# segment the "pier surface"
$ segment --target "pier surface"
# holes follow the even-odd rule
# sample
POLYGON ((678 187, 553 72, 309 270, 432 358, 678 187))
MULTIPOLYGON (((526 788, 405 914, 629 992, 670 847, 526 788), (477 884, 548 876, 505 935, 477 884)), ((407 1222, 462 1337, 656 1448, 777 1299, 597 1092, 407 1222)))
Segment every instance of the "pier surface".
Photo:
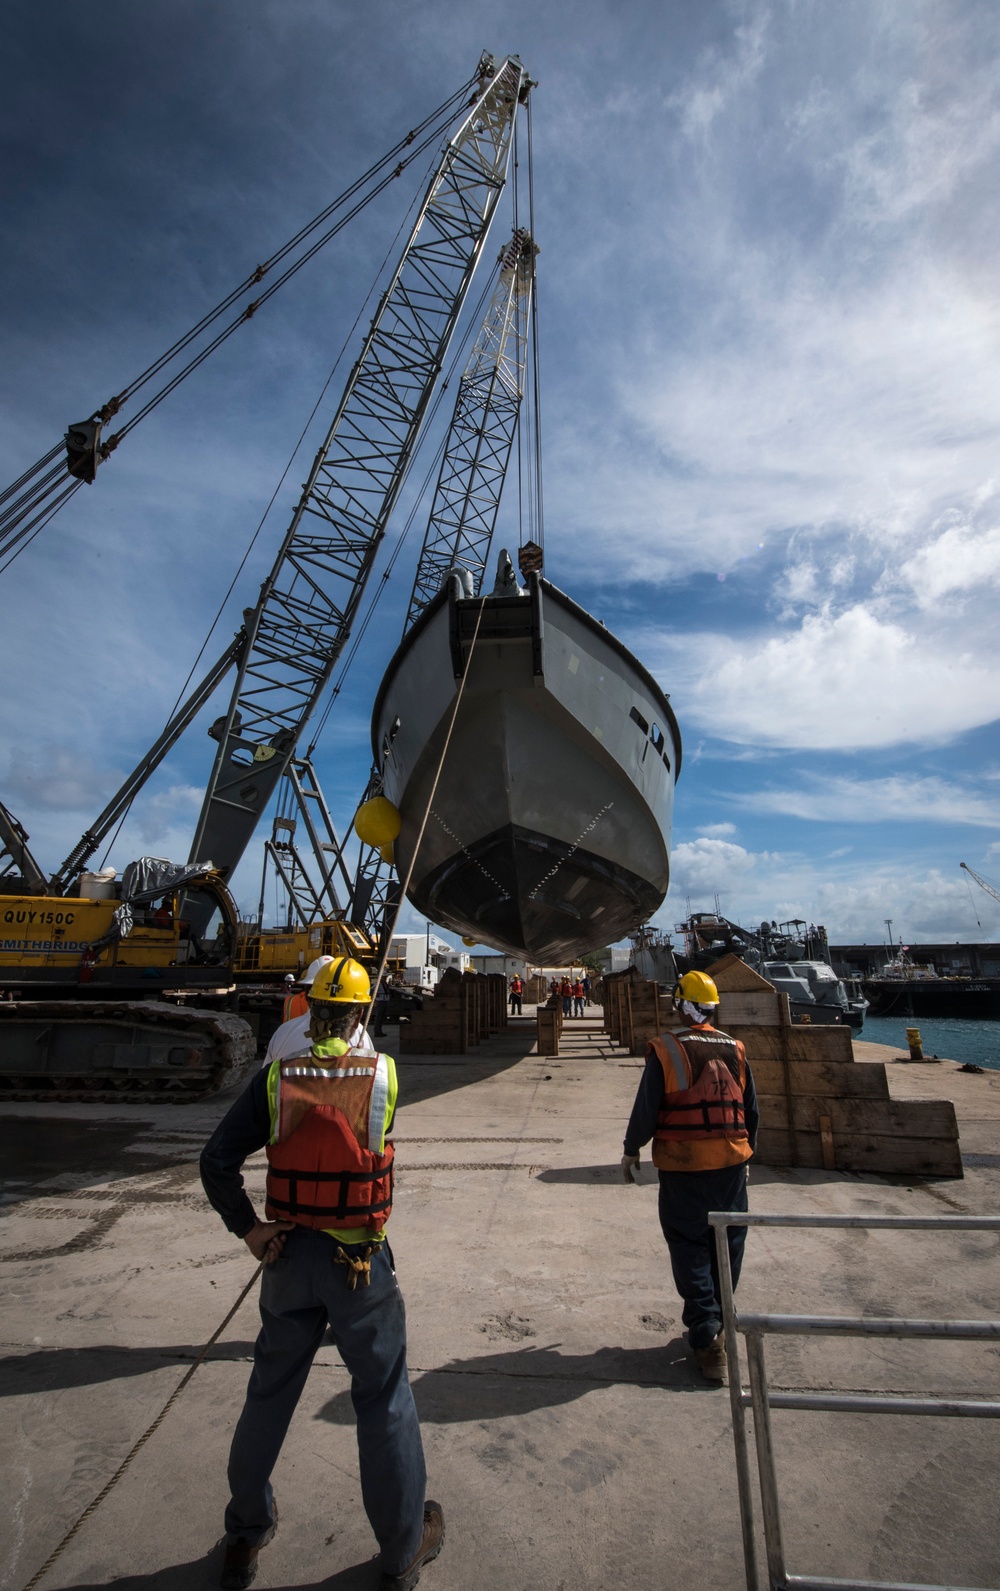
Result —
MULTIPOLYGON (((529 1018, 465 1057, 403 1059, 396 1139, 399 1176, 390 1236, 408 1311, 410 1367, 427 1450, 430 1493, 446 1508, 447 1545, 421 1578, 422 1591, 620 1591, 737 1591, 744 1583, 728 1394, 703 1382, 686 1352, 646 1153, 641 1186, 624 1186, 619 1169, 622 1136, 642 1064, 611 1044, 592 1016, 566 1025, 560 1058, 537 1057, 529 1018)), ((251 1275, 254 1262, 203 1200, 196 1154, 229 1100, 190 1106, 6 1105, 1 1113, 6 1181, 0 1248, 5 1305, 0 1373, 0 1466, 6 1505, 0 1531, 0 1588, 21 1591, 148 1426, 251 1275)), ((773 1414, 788 1567, 793 1573, 986 1586, 1000 1585, 995 1498, 999 1425, 995 1421, 783 1412, 773 1414)), ((258 1316, 252 1294, 156 1433, 39 1585, 41 1590, 114 1586, 134 1591, 195 1591, 218 1584, 227 1449, 248 1376, 258 1316)), ((994 1234, 751 1230, 738 1301, 743 1310, 983 1319, 999 1314, 1000 1246, 994 1234)), ((378 1586, 373 1540, 361 1507, 348 1378, 333 1348, 321 1349, 273 1479, 281 1508, 279 1534, 260 1557, 260 1587, 357 1591, 378 1586)), ((752 1166, 751 1208, 768 1212, 920 1215, 1000 1214, 1000 1073, 967 1074, 947 1063, 888 1066, 892 1093, 955 1100, 966 1176, 946 1183, 752 1166)), ((787 1338, 767 1343, 773 1386, 998 1398, 1000 1347, 983 1343, 787 1338)), ((263 1154, 247 1166, 248 1185, 262 1207, 263 1154)), ((858 1059, 888 1060, 895 1052, 860 1043, 858 1059)))

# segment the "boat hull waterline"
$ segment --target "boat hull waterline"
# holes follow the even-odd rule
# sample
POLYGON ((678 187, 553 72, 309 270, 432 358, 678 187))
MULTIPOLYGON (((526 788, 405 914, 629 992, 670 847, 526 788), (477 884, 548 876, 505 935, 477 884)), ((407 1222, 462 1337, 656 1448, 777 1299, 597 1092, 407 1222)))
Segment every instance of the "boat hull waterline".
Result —
POLYGON ((559 964, 631 932, 660 906, 669 884, 669 840, 674 784, 682 757, 679 731, 667 698, 641 664, 603 626, 549 583, 532 575, 529 595, 467 599, 453 580, 416 622, 389 665, 376 701, 372 725, 373 749, 383 768, 385 793, 402 812, 402 828, 395 845, 396 866, 412 904, 431 920, 483 944, 541 965, 559 964), (434 798, 430 800, 462 673, 467 677, 434 798), (428 818, 416 863, 413 852, 428 804, 428 818))

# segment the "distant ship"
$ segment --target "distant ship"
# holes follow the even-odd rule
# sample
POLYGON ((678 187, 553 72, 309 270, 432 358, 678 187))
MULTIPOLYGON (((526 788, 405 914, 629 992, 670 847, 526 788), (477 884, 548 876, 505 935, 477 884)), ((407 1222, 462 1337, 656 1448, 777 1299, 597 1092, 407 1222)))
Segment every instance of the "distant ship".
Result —
POLYGON ((865 978, 863 984, 873 1015, 918 1018, 951 1018, 989 1020, 1000 1020, 1000 978, 985 976, 941 975, 932 966, 914 964, 905 951, 900 951, 874 976, 865 978))
POLYGON ((738 955, 789 998, 791 1019, 796 1023, 831 1024, 842 1023, 860 1031, 870 1003, 857 981, 840 979, 832 968, 826 930, 796 918, 782 924, 762 922, 757 930, 747 930, 716 913, 693 913, 685 923, 676 924, 676 931, 684 934, 685 954, 677 958, 680 971, 695 967, 703 970, 727 952, 738 955))
POLYGON ((669 701, 648 671, 607 628, 539 574, 530 574, 526 593, 513 584, 509 574, 486 598, 472 598, 461 573, 454 573, 412 626, 390 663, 377 696, 371 725, 374 755, 383 772, 385 793, 403 815, 394 855, 400 879, 409 875, 423 815, 430 810, 407 896, 426 917, 469 938, 539 965, 556 965, 631 933, 657 910, 667 893, 673 792, 681 761, 681 736, 669 701), (459 685, 468 663, 468 672, 437 790, 432 790, 459 685))

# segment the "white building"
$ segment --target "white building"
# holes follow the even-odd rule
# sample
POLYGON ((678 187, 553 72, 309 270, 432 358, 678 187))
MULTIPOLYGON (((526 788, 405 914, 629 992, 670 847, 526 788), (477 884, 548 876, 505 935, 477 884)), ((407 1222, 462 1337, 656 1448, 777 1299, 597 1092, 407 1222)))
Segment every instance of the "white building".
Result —
POLYGON ((452 966, 462 973, 469 967, 470 959, 466 951, 457 950, 432 932, 397 935, 391 940, 388 961, 390 969, 401 975, 406 983, 422 988, 433 988, 438 981, 441 973, 452 966))

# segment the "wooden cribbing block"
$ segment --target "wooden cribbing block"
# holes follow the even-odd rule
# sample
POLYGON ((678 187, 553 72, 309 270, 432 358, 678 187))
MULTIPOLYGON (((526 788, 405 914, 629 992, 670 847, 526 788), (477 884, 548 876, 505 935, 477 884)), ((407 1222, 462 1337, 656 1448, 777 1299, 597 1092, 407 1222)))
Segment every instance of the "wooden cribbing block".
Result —
MULTIPOLYGON (((963 1176, 957 1120, 951 1101, 794 1095, 791 1102, 793 1131, 789 1132, 788 1101, 784 1096, 760 1095, 761 1122, 756 1155, 762 1163, 777 1166, 795 1165, 829 1170, 957 1177, 963 1176)), ((857 1071, 867 1072, 881 1069, 865 1065, 857 1071)))
POLYGON ((646 1055, 650 1040, 662 1031, 664 1024, 661 1018, 661 1002, 657 982, 642 980, 629 984, 631 1028, 630 1054, 640 1056, 646 1055))
POLYGON ((559 1040, 561 1028, 561 1006, 558 1010, 548 1004, 537 1008, 537 1054, 547 1056, 559 1056, 559 1040))
POLYGON ((720 1018, 719 1026, 726 1032, 743 1043, 750 1064, 771 1060, 808 1063, 824 1062, 854 1064, 850 1029, 846 1026, 828 1025, 775 1027, 731 1023, 720 1018))
POLYGON ((749 1061, 758 1095, 813 1095, 889 1099, 889 1087, 884 1066, 821 1060, 791 1061, 786 1064, 776 1059, 749 1061))
POLYGON ((720 995, 736 992, 774 992, 774 986, 764 977, 735 954, 729 953, 721 958, 707 969, 707 974, 715 983, 720 995))
MULTIPOLYGON (((959 1134, 952 1102, 935 1100, 902 1100, 863 1098, 844 1099, 833 1096, 797 1095, 792 1098, 792 1121, 796 1132, 822 1132, 823 1120, 829 1122, 829 1131, 835 1141, 852 1134, 897 1134, 910 1137, 955 1140, 959 1134)), ((758 1096, 762 1128, 788 1131, 788 1102, 784 1096, 758 1096)))

